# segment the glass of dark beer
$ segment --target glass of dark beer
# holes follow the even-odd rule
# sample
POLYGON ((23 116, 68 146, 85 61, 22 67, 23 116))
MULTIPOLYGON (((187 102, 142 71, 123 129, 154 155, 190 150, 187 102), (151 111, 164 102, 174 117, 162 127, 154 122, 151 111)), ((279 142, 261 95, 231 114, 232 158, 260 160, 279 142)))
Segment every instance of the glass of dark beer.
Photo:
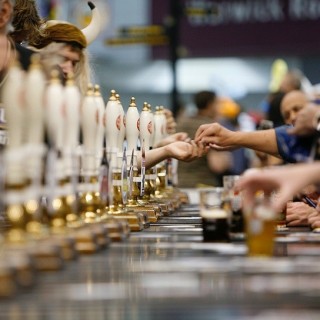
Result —
POLYGON ((224 189, 219 187, 215 187, 211 188, 203 188, 199 190, 200 202, 200 216, 202 217, 203 237, 203 242, 230 242, 229 228, 228 213, 224 206, 224 189))

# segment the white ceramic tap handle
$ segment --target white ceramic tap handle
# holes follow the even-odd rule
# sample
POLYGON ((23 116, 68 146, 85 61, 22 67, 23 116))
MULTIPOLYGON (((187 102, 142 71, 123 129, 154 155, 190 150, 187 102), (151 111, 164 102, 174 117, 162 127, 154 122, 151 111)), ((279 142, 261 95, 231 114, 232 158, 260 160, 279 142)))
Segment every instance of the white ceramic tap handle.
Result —
POLYGON ((97 117, 98 121, 97 126, 96 147, 96 149, 97 169, 98 169, 101 163, 103 152, 105 133, 105 124, 104 120, 105 114, 105 104, 100 91, 100 87, 99 85, 95 85, 94 90, 94 97, 96 105, 97 111, 97 117))
POLYGON ((64 133, 63 131, 65 118, 64 113, 64 94, 63 87, 59 79, 59 74, 57 70, 53 70, 51 74, 51 78, 50 83, 47 88, 45 96, 46 104, 45 113, 45 117, 47 129, 49 140, 52 144, 57 150, 62 150, 64 133))
POLYGON ((81 95, 79 89, 76 85, 71 75, 69 75, 64 92, 65 100, 65 131, 64 144, 64 148, 67 153, 74 153, 76 149, 79 144, 80 117, 80 113, 81 95))
POLYGON ((22 143, 24 134, 23 129, 25 125, 25 114, 23 106, 24 103, 23 98, 23 89, 24 73, 21 68, 16 62, 8 69, 8 75, 3 87, 2 94, 2 101, 4 105, 6 116, 9 144, 9 148, 21 147, 22 143))
POLYGON ((135 98, 132 97, 131 100, 126 116, 126 131, 127 149, 129 154, 131 154, 132 149, 137 150, 137 144, 139 136, 139 113, 135 102, 135 98))
POLYGON ((34 54, 32 57, 32 63, 27 74, 25 84, 25 91, 26 113, 26 123, 28 124, 27 131, 27 143, 31 145, 38 145, 44 143, 44 99, 45 87, 46 79, 40 64, 40 59, 39 55, 34 54))
POLYGON ((150 144, 152 132, 152 123, 150 118, 150 114, 148 106, 149 105, 145 102, 143 106, 142 113, 141 111, 140 118, 140 141, 143 141, 144 139, 145 146, 145 150, 149 150, 150 148, 150 144))
POLYGON ((98 112, 95 99, 92 85, 89 85, 88 88, 87 93, 83 101, 81 111, 81 122, 83 138, 83 167, 82 167, 84 175, 90 176, 95 174, 96 164, 96 142, 98 123, 98 112))
POLYGON ((120 100, 120 95, 118 94, 116 94, 116 98, 118 102, 118 106, 119 112, 121 119, 120 124, 120 128, 117 141, 117 147, 119 152, 122 152, 123 148, 124 138, 125 140, 126 128, 126 119, 123 107, 120 100))
POLYGON ((161 114, 160 107, 156 106, 156 111, 154 115, 154 131, 155 129, 153 145, 154 147, 162 140, 163 134, 163 119, 161 114))
POLYGON ((116 99, 116 92, 113 90, 111 90, 111 95, 106 105, 106 115, 105 113, 106 121, 106 139, 107 149, 110 151, 116 152, 117 151, 117 147, 118 137, 121 125, 121 116, 119 110, 118 102, 116 99))
POLYGON ((151 127, 150 129, 151 133, 150 138, 150 147, 153 147, 154 145, 155 128, 154 121, 154 113, 152 111, 151 106, 152 105, 148 104, 149 115, 150 127, 151 127))

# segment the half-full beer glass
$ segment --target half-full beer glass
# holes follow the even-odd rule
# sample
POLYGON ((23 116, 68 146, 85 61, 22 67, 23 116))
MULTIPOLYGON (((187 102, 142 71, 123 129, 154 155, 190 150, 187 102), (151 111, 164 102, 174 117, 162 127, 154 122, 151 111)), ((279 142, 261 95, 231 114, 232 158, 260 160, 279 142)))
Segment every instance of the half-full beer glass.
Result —
POLYGON ((263 200, 258 202, 249 210, 245 210, 246 239, 248 250, 248 256, 263 256, 268 257, 273 255, 274 245, 274 241, 276 221, 276 214, 270 205, 269 201, 263 200))
POLYGON ((224 189, 219 187, 215 187, 213 188, 205 188, 199 189, 200 203, 200 216, 202 217, 203 237, 204 242, 230 242, 229 230, 228 211, 224 207, 224 189))

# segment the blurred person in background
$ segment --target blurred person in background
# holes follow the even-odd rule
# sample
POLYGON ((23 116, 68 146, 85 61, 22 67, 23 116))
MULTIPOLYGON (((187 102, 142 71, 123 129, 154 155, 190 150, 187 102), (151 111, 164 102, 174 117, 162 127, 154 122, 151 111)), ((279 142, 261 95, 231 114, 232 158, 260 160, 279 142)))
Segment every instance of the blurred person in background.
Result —
MULTIPOLYGON (((191 188, 201 184, 213 186, 217 186, 222 184, 222 176, 228 174, 239 174, 232 171, 234 162, 234 160, 231 152, 217 152, 211 149, 205 157, 197 159, 190 163, 179 163, 178 169, 179 183, 179 187, 191 188)), ((221 115, 220 101, 215 92, 209 91, 199 91, 194 96, 194 103, 197 109, 195 116, 180 116, 177 125, 177 131, 186 132, 189 137, 194 137, 196 131, 201 124, 214 121, 222 123, 230 128, 233 127, 229 120, 221 115)))
POLYGON ((299 90, 302 88, 303 76, 302 72, 299 70, 289 70, 279 73, 276 69, 273 77, 279 79, 270 79, 273 84, 270 89, 271 89, 266 99, 262 102, 261 107, 262 111, 264 115, 264 119, 272 121, 274 127, 282 126, 284 122, 280 109, 281 102, 285 94, 286 94, 292 91, 299 90))

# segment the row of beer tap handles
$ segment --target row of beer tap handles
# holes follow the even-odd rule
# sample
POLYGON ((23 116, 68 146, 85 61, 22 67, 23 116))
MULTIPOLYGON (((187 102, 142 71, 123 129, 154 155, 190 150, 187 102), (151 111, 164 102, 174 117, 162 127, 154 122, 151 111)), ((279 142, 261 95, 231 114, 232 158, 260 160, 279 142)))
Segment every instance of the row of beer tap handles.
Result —
POLYGON ((123 159, 123 152, 126 151, 125 157, 128 164, 134 157, 134 165, 137 165, 136 156, 140 155, 143 172, 145 161, 145 156, 149 149, 157 145, 166 135, 166 117, 159 106, 154 114, 150 109, 150 105, 145 102, 140 114, 133 97, 125 114, 119 95, 113 90, 107 103, 105 104, 98 85, 88 85, 87 94, 83 98, 71 74, 67 80, 64 87, 60 81, 58 71, 53 70, 48 82, 43 72, 38 56, 34 54, 29 72, 24 72, 17 63, 12 65, 8 72, 8 77, 2 89, 2 98, 5 110, 7 125, 8 143, 3 154, 6 166, 6 185, 24 185, 27 181, 33 185, 35 189, 40 186, 44 170, 46 171, 47 185, 54 186, 58 181, 73 175, 78 171, 84 179, 98 175, 105 145, 109 163, 109 168, 121 168, 123 159), (43 160, 47 154, 47 168, 43 169, 43 160), (46 133, 50 149, 45 143, 46 133), (79 139, 81 130, 82 135, 81 148, 79 139))

